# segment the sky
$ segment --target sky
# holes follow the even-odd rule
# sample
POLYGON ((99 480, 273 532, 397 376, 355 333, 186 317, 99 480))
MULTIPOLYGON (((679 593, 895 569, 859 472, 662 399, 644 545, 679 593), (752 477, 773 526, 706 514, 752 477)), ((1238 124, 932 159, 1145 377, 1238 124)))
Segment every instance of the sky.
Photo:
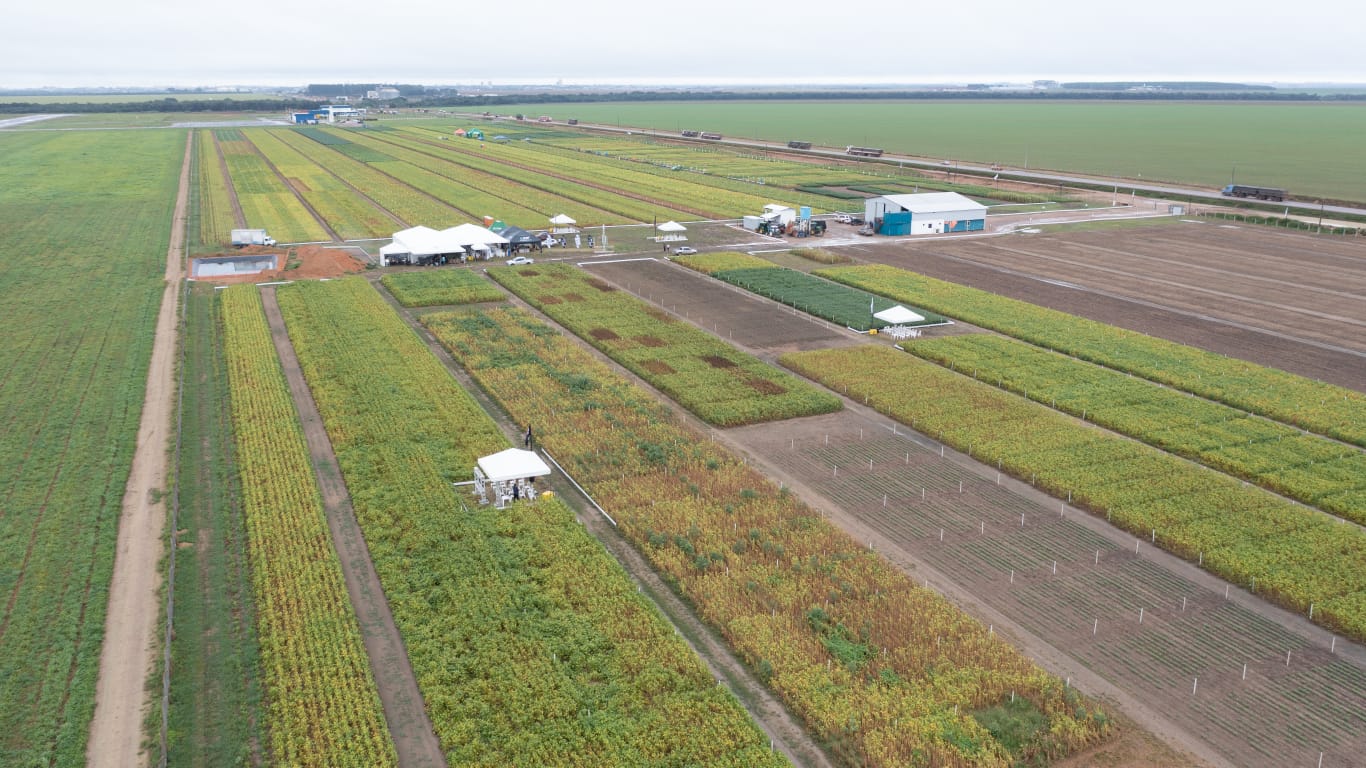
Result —
POLYGON ((0 88, 263 85, 301 86, 311 82, 413 83, 434 85, 515 84, 887 84, 1109 80, 1207 80, 1264 83, 1366 83, 1366 54, 1361 44, 1366 8, 1359 0, 1311 0, 1306 4, 1257 4, 1239 0, 1188 0, 1182 3, 997 0, 932 4, 921 2, 851 6, 825 1, 688 0, 677 3, 535 0, 472 4, 451 0, 334 0, 307 4, 294 0, 235 0, 216 4, 174 0, 15 2, 1 15, 0 88))

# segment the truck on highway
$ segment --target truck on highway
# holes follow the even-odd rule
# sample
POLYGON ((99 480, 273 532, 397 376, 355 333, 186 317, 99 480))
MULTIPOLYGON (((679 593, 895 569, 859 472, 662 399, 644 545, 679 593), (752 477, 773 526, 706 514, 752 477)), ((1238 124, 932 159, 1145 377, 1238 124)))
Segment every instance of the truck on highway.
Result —
POLYGON ((1230 184, 1223 188, 1221 193, 1225 196, 1282 202, 1288 193, 1283 189, 1234 184, 1230 184))
POLYGON ((243 247, 253 245, 273 246, 277 244, 276 240, 268 235, 266 229, 232 229, 231 234, 231 245, 238 247, 243 247))
POLYGON ((849 146, 846 149, 846 153, 853 156, 870 157, 881 157, 885 151, 880 148, 849 146))
POLYGON ((788 141, 787 147, 795 149, 808 150, 812 148, 812 142, 808 141, 795 141, 788 141))

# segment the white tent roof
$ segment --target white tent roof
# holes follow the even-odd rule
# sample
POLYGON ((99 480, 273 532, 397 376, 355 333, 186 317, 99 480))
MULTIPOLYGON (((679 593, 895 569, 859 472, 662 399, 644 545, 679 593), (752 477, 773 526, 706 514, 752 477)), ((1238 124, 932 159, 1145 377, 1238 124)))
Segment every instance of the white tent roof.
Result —
POLYGON ((934 214, 942 212, 979 212, 985 217, 986 207, 958 193, 952 192, 940 192, 938 193, 927 193, 892 195, 885 196, 886 199, 915 214, 934 214))
POLYGON ((686 231, 686 227, 674 221, 669 221, 665 223, 657 226, 657 230, 663 232, 681 232, 686 231))
POLYGON ((457 252, 463 249, 447 237, 443 233, 425 226, 420 225, 394 233, 392 244, 400 247, 387 252, 392 253, 410 253, 416 255, 426 255, 457 252))
POLYGON ((467 223, 455 226, 441 231, 442 235, 449 237, 461 247, 473 245, 502 244, 509 243, 508 239, 486 228, 467 223))
POLYGON ((380 248, 380 253, 385 256, 395 254, 407 254, 411 253, 408 247, 400 242, 396 241, 380 248))
POLYGON ((890 308, 874 313, 874 317, 889 323, 898 324, 925 321, 924 317, 900 305, 897 305, 890 308))
POLYGON ((549 223, 556 225, 571 225, 576 223, 575 220, 564 214, 559 214, 549 220, 549 223))
POLYGON ((538 455, 531 451, 513 448, 478 459, 478 467, 488 481, 497 482, 550 475, 551 471, 549 467, 538 455))

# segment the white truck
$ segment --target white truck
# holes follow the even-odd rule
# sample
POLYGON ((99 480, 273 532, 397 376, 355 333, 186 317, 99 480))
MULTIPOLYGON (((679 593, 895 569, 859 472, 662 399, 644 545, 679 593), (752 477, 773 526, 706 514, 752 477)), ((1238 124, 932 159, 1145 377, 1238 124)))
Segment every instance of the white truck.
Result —
POLYGON ((231 234, 231 242, 233 246, 242 247, 253 245, 273 246, 277 244, 276 240, 268 235, 266 229, 232 229, 231 234))

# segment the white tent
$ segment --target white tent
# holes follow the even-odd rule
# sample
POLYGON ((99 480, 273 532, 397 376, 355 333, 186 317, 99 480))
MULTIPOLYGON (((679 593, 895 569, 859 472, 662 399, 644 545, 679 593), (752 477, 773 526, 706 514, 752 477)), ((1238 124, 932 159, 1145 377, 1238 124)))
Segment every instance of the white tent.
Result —
POLYGON ((900 324, 919 322, 923 322, 926 318, 900 305, 897 305, 890 308, 874 313, 874 317, 889 323, 900 324))
POLYGON ((509 243, 508 239, 486 228, 471 224, 465 223, 441 231, 441 234, 450 238, 462 247, 476 245, 503 245, 509 243))
POLYGON ((579 230, 575 227, 576 221, 565 214, 559 214, 548 220, 551 226, 551 233, 556 234, 576 234, 579 230))
POLYGON ((463 252, 463 247, 443 232, 420 225, 393 233, 393 242, 381 248, 382 265, 388 265, 395 257, 401 257, 401 262, 444 254, 458 254, 463 252))
POLYGON ((501 482, 549 475, 552 469, 533 451, 509 448, 501 452, 478 459, 478 467, 488 482, 501 482))
POLYGON ((656 236, 656 242, 677 241, 685 241, 688 239, 682 233, 686 231, 686 227, 674 221, 669 221, 662 224, 657 225, 656 229, 663 234, 656 236))

